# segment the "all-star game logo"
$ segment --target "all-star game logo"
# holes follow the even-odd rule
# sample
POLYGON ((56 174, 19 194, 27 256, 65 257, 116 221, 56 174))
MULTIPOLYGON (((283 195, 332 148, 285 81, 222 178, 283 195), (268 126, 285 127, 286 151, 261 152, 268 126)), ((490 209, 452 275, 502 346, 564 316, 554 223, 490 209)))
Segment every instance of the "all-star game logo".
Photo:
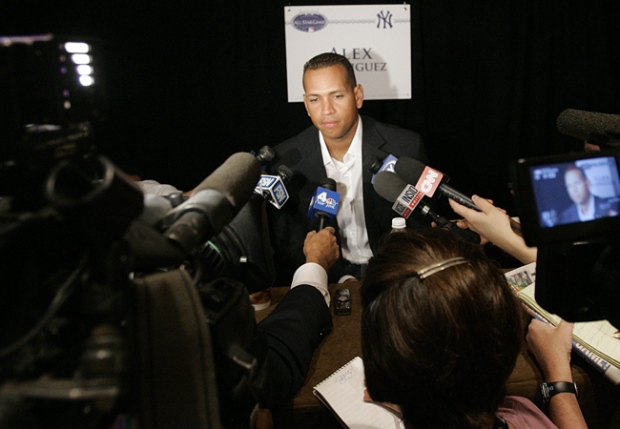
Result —
POLYGON ((301 14, 296 16, 293 20, 293 26, 297 29, 301 31, 308 32, 315 32, 320 30, 324 28, 327 24, 327 19, 320 14, 301 14))

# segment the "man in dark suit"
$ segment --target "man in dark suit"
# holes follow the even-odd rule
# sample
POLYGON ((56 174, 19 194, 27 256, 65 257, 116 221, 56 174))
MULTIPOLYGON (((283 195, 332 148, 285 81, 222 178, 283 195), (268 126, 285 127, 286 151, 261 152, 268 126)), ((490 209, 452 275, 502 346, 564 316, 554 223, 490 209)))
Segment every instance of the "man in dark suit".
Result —
POLYGON ((266 360, 268 377, 262 390, 258 394, 262 407, 268 408, 284 403, 292 398, 303 385, 307 376, 315 349, 326 334, 331 331, 332 325, 330 306, 331 297, 327 288, 327 272, 340 255, 335 236, 335 230, 329 226, 319 232, 310 231, 302 244, 306 257, 305 262, 297 269, 289 290, 272 313, 258 324, 258 328, 267 340, 268 351, 266 360))
POLYGON ((564 179, 567 192, 573 203, 573 204, 563 211, 560 218, 562 224, 569 223, 592 220, 600 218, 618 215, 618 198, 603 198, 593 195, 590 191, 590 182, 582 169, 574 165, 569 165, 564 174, 564 179))
MULTIPOLYGON (((323 53, 305 63, 303 79, 305 108, 314 125, 275 147, 277 157, 272 166, 286 165, 295 173, 288 187, 290 197, 285 206, 271 216, 272 234, 276 265, 279 272, 278 282, 284 284, 290 279, 291 269, 303 263, 302 245, 306 233, 317 227, 318 221, 307 218, 307 213, 312 196, 323 179, 327 177, 336 180, 340 201, 337 217, 331 224, 337 229, 342 258, 330 271, 330 283, 346 279, 348 275, 359 279, 381 236, 391 229, 391 219, 397 215, 391 208, 392 204, 377 194, 371 183, 372 174, 363 162, 373 156, 382 159, 391 154, 397 157, 406 156, 428 163, 427 155, 419 133, 379 122, 358 113, 363 104, 364 96, 363 87, 357 83, 352 65, 344 56, 333 53, 323 53)), ((409 227, 431 224, 416 212, 409 219, 409 227)))

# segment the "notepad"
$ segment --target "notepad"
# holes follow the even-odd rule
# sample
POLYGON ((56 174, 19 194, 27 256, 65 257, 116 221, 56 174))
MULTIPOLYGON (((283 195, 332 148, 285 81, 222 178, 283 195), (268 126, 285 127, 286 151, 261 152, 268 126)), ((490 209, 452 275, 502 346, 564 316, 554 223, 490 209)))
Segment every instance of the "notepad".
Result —
POLYGON ((314 387, 313 392, 318 399, 331 410, 345 428, 354 429, 404 429, 405 427, 401 419, 380 405, 364 401, 364 391, 365 385, 364 366, 361 357, 357 356, 314 387))
MULTIPOLYGON (((620 385, 620 339, 616 336, 619 330, 606 320, 596 320, 598 321, 580 322, 574 323, 573 332, 573 350, 608 378, 613 384, 620 385)), ((504 274, 506 278, 520 300, 537 314, 543 320, 554 325, 558 324, 560 320, 559 316, 549 313, 537 303, 535 296, 536 263, 534 262, 504 274)))

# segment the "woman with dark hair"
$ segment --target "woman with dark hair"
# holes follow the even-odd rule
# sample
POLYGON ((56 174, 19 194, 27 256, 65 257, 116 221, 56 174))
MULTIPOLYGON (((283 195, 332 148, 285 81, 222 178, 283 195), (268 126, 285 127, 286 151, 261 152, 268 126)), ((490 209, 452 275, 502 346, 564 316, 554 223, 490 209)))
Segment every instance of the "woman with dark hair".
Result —
MULTIPOLYGON (((556 427, 542 411, 526 398, 505 396, 505 384, 513 370, 524 338, 526 313, 514 295, 500 269, 486 257, 480 246, 460 241, 447 231, 439 228, 425 231, 391 234, 369 264, 362 286, 362 344, 367 389, 372 400, 395 405, 408 428, 541 428, 556 427)), ((586 427, 576 397, 566 386, 573 386, 569 360, 570 356, 572 325, 564 322, 556 329, 534 319, 529 326, 528 340, 550 386, 558 388, 550 396, 550 415, 557 427, 586 427)))

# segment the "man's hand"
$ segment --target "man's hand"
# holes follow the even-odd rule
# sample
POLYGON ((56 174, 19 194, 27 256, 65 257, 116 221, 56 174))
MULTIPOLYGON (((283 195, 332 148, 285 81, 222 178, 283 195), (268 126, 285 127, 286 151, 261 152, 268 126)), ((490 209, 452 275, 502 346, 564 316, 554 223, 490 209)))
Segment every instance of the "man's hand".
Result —
POLYGON ((306 262, 312 262, 320 264, 327 272, 331 267, 340 257, 340 250, 336 238, 334 228, 329 226, 318 232, 310 231, 307 235, 304 244, 303 251, 306 257, 306 262))

